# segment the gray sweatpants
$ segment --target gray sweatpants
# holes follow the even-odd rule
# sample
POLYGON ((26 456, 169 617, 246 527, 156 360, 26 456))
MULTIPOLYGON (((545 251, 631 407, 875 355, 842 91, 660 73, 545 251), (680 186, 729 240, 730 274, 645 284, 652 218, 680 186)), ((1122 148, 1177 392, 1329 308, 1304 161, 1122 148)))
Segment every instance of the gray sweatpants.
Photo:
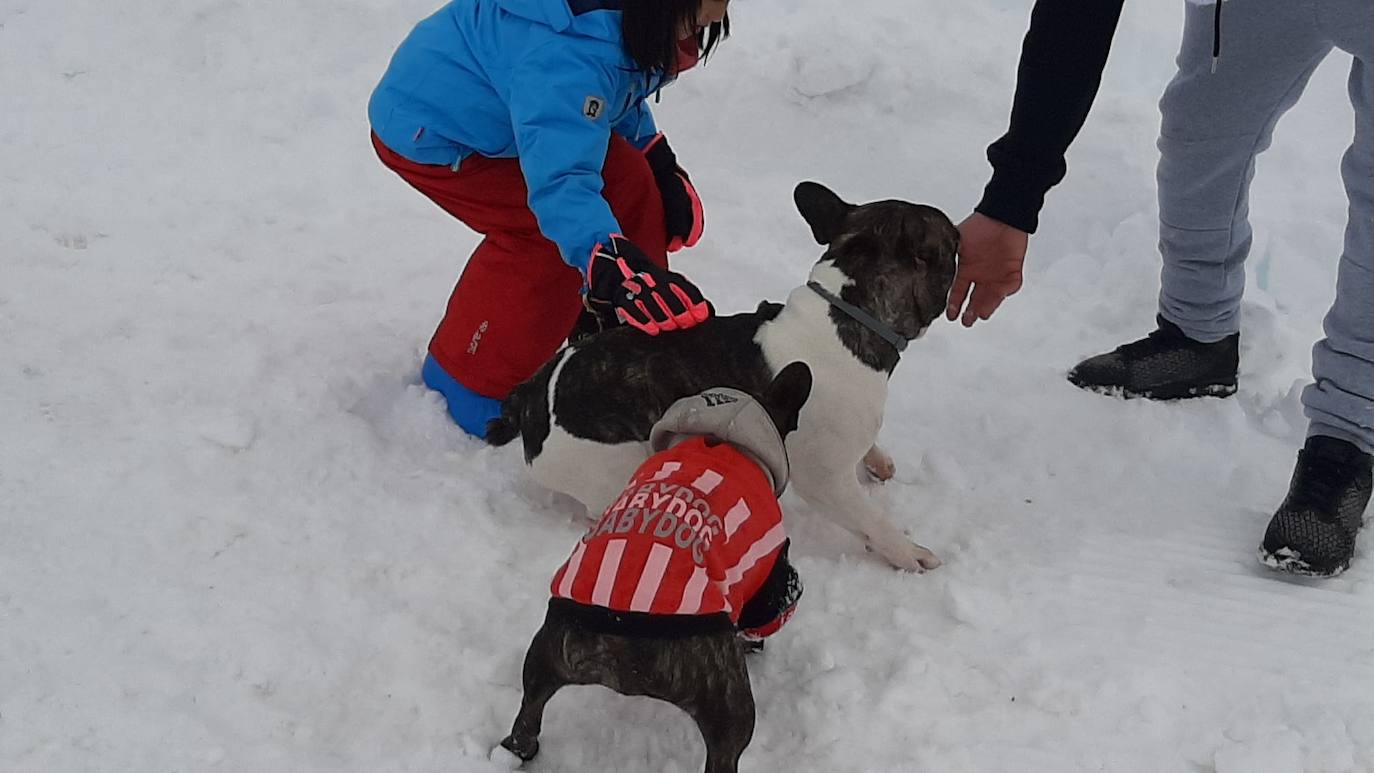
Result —
POLYGON ((1313 382, 1302 395, 1311 426, 1308 433, 1338 436, 1374 453, 1374 0, 1227 0, 1223 9, 1221 61, 1217 73, 1210 72, 1214 7, 1189 4, 1177 73, 1161 100, 1162 121, 1158 175, 1161 250, 1164 260, 1159 312, 1197 341, 1215 341, 1238 331, 1245 262, 1252 240, 1247 199, 1257 154, 1268 147, 1277 119, 1297 102, 1313 71, 1335 46, 1354 54, 1348 89, 1356 114, 1356 136, 1341 165, 1349 202, 1349 220, 1339 266, 1336 298, 1324 321, 1325 337, 1314 346, 1313 382))

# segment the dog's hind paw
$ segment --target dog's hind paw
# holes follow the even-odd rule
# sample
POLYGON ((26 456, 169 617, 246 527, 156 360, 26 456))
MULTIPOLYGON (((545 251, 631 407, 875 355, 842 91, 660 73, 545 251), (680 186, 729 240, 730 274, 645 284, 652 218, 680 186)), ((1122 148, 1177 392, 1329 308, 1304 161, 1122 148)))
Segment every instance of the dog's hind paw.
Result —
POLYGON ((896 568, 911 572, 920 573, 938 568, 942 565, 942 561, 930 550, 913 542, 904 540, 898 544, 877 545, 870 543, 869 547, 896 568))
POLYGON ((882 482, 892 479, 895 474, 895 462, 885 451, 875 444, 864 456, 862 461, 864 468, 873 479, 882 482))
POLYGON ((524 761, 519 757, 503 746, 499 745, 492 749, 489 755, 489 761, 506 770, 515 770, 520 768, 524 761))
POLYGON ((499 745, 492 750, 490 758, 491 762, 508 763, 512 757, 516 762, 515 766, 510 768, 518 767, 522 762, 532 760, 539 752, 539 743, 537 739, 522 743, 518 741, 512 736, 507 736, 499 745))

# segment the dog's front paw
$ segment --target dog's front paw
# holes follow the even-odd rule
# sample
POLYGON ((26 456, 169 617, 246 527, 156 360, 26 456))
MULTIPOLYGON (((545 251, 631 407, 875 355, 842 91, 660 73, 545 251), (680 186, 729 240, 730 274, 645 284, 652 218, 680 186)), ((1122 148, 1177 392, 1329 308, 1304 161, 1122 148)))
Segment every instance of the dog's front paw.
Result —
POLYGON ((891 544, 871 544, 870 547, 893 566, 902 570, 919 573, 940 567, 943 563, 933 552, 922 546, 906 540, 891 544))
POLYGON ((874 479, 883 482, 892 479, 895 474, 895 462, 885 451, 875 444, 864 456, 862 462, 865 469, 874 479))

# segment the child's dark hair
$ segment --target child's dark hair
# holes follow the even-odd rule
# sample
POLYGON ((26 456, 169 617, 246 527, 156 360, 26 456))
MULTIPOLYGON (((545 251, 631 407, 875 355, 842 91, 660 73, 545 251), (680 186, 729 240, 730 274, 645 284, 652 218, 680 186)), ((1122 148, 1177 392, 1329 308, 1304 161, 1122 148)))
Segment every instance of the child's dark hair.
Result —
MULTIPOLYGON (((683 29, 695 29, 702 0, 626 0, 622 10, 622 33, 626 49, 641 71, 672 74, 676 71, 679 42, 683 29)), ((729 15, 722 20, 697 33, 696 40, 699 54, 703 59, 710 53, 717 43, 729 35, 729 15)))

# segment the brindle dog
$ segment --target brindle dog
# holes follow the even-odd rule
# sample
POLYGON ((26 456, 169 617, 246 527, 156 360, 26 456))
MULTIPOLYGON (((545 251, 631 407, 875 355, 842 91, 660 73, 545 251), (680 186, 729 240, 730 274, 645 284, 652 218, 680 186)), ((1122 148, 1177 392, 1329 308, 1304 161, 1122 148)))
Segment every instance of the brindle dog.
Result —
MULTIPOLYGON (((757 649, 730 628, 722 630, 716 616, 655 615, 582 606, 561 598, 551 599, 544 624, 533 637, 523 665, 523 701, 510 733, 500 745, 525 761, 538 754, 544 705, 565 685, 602 685, 624 695, 653 697, 676 705, 694 719, 707 746, 706 773, 734 773, 754 731, 755 709, 745 658, 746 651, 757 649), (626 634, 642 626, 644 635, 626 634)), ((793 363, 782 370, 759 399, 783 439, 797 427, 798 416, 810 393, 813 378, 805 364, 793 363)), ((742 607, 737 626, 744 631, 772 621, 778 611, 774 602, 782 598, 793 604, 800 593, 800 582, 787 563, 785 547, 765 585, 742 607)))

